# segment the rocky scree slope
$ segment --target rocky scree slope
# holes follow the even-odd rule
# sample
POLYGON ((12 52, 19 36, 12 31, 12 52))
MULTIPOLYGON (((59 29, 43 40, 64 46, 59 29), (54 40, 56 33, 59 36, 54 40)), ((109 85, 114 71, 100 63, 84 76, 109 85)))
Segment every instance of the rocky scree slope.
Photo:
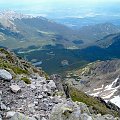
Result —
POLYGON ((119 120, 119 118, 115 118, 111 115, 109 115, 93 114, 90 110, 87 105, 81 102, 73 102, 70 98, 68 99, 64 96, 64 92, 59 90, 63 88, 60 87, 58 90, 59 83, 55 84, 54 80, 48 79, 47 75, 41 70, 38 69, 33 66, 29 63, 17 57, 12 53, 9 52, 4 49, 0 49, 0 120, 74 120, 72 119, 79 120, 119 120))

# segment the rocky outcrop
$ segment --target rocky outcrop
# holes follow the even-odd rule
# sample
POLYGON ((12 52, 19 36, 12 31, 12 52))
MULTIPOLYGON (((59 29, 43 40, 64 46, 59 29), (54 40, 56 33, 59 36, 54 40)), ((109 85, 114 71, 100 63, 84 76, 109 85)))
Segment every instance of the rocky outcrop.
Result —
POLYGON ((94 115, 96 114, 91 114, 88 107, 83 103, 78 102, 74 102, 70 100, 67 101, 67 100, 63 102, 58 104, 53 107, 52 112, 50 116, 50 120, 120 120, 119 118, 115 118, 111 115, 103 115, 103 116, 100 114, 94 115))

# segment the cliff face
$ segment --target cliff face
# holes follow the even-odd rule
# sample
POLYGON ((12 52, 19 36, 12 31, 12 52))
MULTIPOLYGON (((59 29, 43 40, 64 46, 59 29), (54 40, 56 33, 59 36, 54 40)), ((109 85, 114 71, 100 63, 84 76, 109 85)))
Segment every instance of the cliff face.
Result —
MULTIPOLYGON (((47 76, 45 72, 36 68, 29 63, 15 56, 15 54, 8 51, 4 49, 0 49, 0 120, 74 120, 72 119, 79 120, 84 120, 88 119, 93 120, 119 120, 119 118, 115 118, 111 115, 102 115, 92 111, 92 106, 91 108, 86 105, 87 104, 81 103, 84 101, 78 102, 73 102, 70 98, 66 99, 61 81, 60 77, 56 75, 52 75, 51 79, 47 76)), ((117 115, 117 113, 113 115, 117 115)), ((110 112, 106 113, 107 114, 110 112)))

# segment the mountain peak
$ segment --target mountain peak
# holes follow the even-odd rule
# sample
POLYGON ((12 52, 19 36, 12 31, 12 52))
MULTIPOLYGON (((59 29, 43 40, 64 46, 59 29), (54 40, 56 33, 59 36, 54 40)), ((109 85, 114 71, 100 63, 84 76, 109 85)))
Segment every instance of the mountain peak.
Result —
POLYGON ((0 11, 0 18, 5 18, 11 20, 17 19, 28 18, 32 18, 32 16, 28 15, 24 15, 24 14, 13 11, 12 10, 8 11, 4 10, 6 11, 0 11))

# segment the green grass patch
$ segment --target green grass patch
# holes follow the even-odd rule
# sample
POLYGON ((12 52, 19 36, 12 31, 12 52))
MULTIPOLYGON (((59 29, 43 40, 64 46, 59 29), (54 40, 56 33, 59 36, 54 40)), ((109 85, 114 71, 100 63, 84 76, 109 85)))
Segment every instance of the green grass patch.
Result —
POLYGON ((108 108, 98 100, 98 99, 88 95, 81 91, 80 91, 77 89, 73 87, 69 87, 69 92, 72 99, 74 101, 82 102, 89 106, 92 106, 96 113, 101 113, 102 115, 106 114, 110 114, 116 116, 118 116, 118 113, 116 111, 112 110, 111 110, 108 108))
POLYGON ((12 67, 12 71, 13 70, 15 74, 27 74, 30 73, 26 70, 24 70, 18 67, 12 67))
POLYGON ((22 80, 27 84, 31 84, 31 82, 27 77, 24 77, 20 79, 22 80))
POLYGON ((10 69, 16 74, 29 74, 29 72, 28 71, 14 65, 14 64, 7 62, 9 61, 5 61, 1 59, 0 60, 0 68, 5 69, 10 69))

